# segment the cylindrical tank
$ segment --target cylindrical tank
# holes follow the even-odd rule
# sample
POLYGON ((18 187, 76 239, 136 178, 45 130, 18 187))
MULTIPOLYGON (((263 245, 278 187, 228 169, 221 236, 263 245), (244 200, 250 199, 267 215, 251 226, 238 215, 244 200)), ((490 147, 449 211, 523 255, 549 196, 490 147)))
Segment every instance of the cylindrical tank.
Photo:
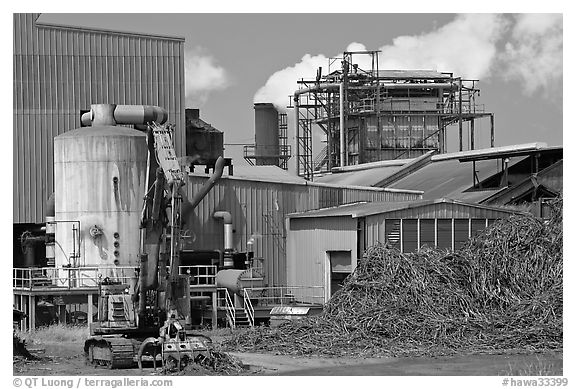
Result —
POLYGON ((139 222, 145 187, 145 180, 147 153, 146 137, 144 133, 130 128, 115 126, 110 114, 114 111, 114 105, 97 105, 91 107, 95 115, 91 127, 85 127, 66 132, 54 139, 54 169, 55 191, 56 249, 55 258, 56 266, 137 266, 139 250, 139 222), (76 253, 76 258, 72 258, 72 253, 76 253))
POLYGON ((262 274, 257 270, 253 268, 243 270, 235 269, 220 270, 216 276, 216 282, 218 287, 227 288, 232 293, 241 295, 243 288, 260 288, 264 287, 264 279, 262 274))
POLYGON ((256 165, 279 165, 279 158, 280 152, 279 141, 278 112, 272 103, 254 103, 255 117, 255 154, 256 165))

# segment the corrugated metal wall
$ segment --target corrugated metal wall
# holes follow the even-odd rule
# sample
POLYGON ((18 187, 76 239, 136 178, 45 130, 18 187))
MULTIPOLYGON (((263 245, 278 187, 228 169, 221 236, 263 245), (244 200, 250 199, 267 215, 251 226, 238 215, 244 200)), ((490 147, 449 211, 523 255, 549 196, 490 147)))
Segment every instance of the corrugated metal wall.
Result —
MULTIPOLYGON (((185 242, 186 248, 195 249, 221 249, 223 245, 223 231, 222 222, 212 218, 213 213, 218 210, 225 210, 231 212, 233 218, 234 238, 234 247, 240 251, 246 251, 246 241, 252 236, 256 237, 254 248, 256 257, 263 257, 268 285, 286 285, 286 241, 285 218, 287 214, 360 201, 394 201, 417 200, 420 196, 416 194, 390 192, 358 189, 329 187, 312 184, 286 184, 274 182, 252 181, 233 178, 222 178, 207 195, 194 212, 186 227, 190 236, 185 242)), ((188 178, 187 194, 190 199, 209 178, 192 175, 188 178)))
POLYGON ((40 223, 44 221, 44 208, 46 200, 53 191, 53 137, 80 126, 80 110, 90 108, 90 104, 101 103, 158 105, 169 111, 169 122, 176 124, 175 144, 178 155, 183 155, 185 150, 184 101, 184 68, 183 39, 62 27, 36 25, 35 21, 39 14, 14 14, 14 36, 13 57, 14 81, 13 90, 14 104, 13 121, 14 223, 40 223))
POLYGON ((288 247, 287 280, 290 286, 326 286, 327 259, 326 252, 338 250, 351 251, 352 265, 353 270, 357 263, 357 234, 356 229, 357 221, 350 216, 336 217, 289 219, 290 233, 287 240, 288 247))

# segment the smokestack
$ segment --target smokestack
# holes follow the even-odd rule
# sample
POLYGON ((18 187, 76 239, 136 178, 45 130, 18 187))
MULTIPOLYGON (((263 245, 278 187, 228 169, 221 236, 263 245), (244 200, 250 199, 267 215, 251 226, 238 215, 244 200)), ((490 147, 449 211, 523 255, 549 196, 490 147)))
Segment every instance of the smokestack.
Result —
POLYGON ((255 117, 255 155, 256 165, 272 165, 279 166, 280 149, 278 121, 278 112, 272 103, 254 103, 255 117))

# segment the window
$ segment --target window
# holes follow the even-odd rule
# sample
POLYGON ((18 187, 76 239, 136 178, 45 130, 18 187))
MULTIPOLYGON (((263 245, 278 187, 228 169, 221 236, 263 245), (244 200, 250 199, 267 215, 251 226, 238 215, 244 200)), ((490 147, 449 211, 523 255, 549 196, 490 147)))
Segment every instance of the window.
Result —
POLYGON ((400 249, 400 219, 385 219, 385 225, 386 241, 394 247, 400 249))
POLYGON ((433 248, 435 245, 435 219, 420 219, 420 247, 427 246, 433 248))

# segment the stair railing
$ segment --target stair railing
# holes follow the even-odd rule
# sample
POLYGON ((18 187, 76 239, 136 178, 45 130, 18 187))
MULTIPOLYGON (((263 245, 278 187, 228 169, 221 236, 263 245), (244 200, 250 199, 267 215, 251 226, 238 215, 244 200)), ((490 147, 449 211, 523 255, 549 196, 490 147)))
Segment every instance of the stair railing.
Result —
POLYGON ((246 312, 249 322, 250 327, 254 327, 255 323, 254 314, 254 308, 250 299, 250 297, 247 289, 245 287, 243 290, 244 311, 246 312))
POLYGON ((232 329, 235 329, 236 325, 235 320, 236 322, 236 309, 234 305, 234 303, 229 293, 227 288, 224 288, 225 294, 225 303, 226 315, 228 323, 232 329))

